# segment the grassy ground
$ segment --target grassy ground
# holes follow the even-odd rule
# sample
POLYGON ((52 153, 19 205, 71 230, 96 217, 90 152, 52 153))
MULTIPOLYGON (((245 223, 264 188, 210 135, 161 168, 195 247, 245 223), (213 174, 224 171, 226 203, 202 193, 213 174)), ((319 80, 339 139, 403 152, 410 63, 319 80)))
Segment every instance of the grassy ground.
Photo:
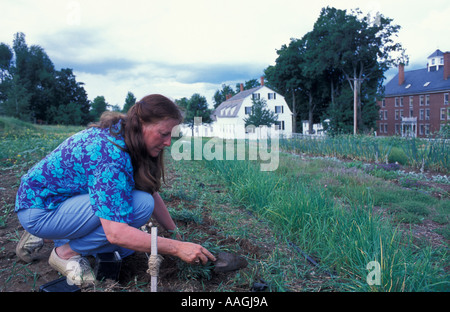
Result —
MULTIPOLYGON (((185 240, 201 243, 215 252, 224 250, 240 254, 246 258, 249 264, 247 268, 225 275, 213 274, 210 266, 201 268, 184 265, 173 259, 165 259, 160 280, 160 291, 249 291, 256 285, 270 291, 449 291, 448 262, 449 217, 449 185, 444 178, 426 172, 421 175, 406 168, 384 168, 358 161, 343 161, 333 158, 281 153, 278 171, 261 173, 257 162, 241 161, 176 161, 167 153, 167 185, 162 194, 185 240), (368 277, 376 271, 377 262, 380 266, 380 282, 369 286, 368 277)), ((29 265, 23 264, 15 257, 14 248, 22 230, 13 212, 15 191, 20 177, 33 164, 54 148, 66 137, 80 129, 63 127, 18 125, 13 121, 2 119, 0 123, 0 235, 2 242, 0 249, 0 291, 35 291, 39 285, 58 277, 55 272, 47 268, 45 260, 29 265)), ((93 291, 149 291, 145 255, 138 254, 123 266, 120 284, 104 285, 93 291)))

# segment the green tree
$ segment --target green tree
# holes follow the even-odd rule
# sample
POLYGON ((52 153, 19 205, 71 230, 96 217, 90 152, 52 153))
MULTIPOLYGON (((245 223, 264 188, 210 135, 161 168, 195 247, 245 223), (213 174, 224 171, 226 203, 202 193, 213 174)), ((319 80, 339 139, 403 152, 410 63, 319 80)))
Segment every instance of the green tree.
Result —
POLYGON ((185 115, 184 120, 186 124, 190 127, 192 132, 192 137, 194 134, 195 118, 201 117, 202 123, 211 123, 212 121, 211 116, 212 110, 208 108, 208 104, 206 98, 195 92, 188 101, 181 100, 177 104, 186 105, 185 110, 185 115))
POLYGON ((93 121, 94 120, 95 121, 99 119, 102 113, 106 111, 108 106, 108 104, 106 101, 104 96, 98 96, 96 97, 95 97, 92 103, 92 107, 90 113, 93 121))
POLYGON ((288 46, 283 45, 281 49, 277 51, 278 55, 275 66, 267 68, 265 72, 268 81, 270 85, 274 85, 292 96, 292 101, 291 108, 295 117, 294 128, 297 129, 296 122, 299 116, 303 119, 308 119, 311 130, 313 123, 319 121, 319 117, 324 105, 324 96, 328 91, 324 90, 326 87, 323 82, 323 75, 320 73, 312 73, 307 71, 311 64, 308 60, 308 47, 309 43, 305 36, 301 39, 297 39, 293 38, 288 46))
POLYGON ((16 33, 13 41, 12 50, 5 44, 0 44, 0 70, 1 74, 0 85, 0 104, 4 113, 12 114, 21 118, 36 122, 53 123, 60 123, 67 116, 57 116, 64 113, 67 107, 73 108, 75 104, 79 106, 74 112, 81 112, 81 124, 87 124, 90 120, 90 104, 82 83, 77 82, 71 69, 55 70, 54 65, 43 48, 37 45, 27 46, 24 33, 16 33))
MULTIPOLYGON (((325 72, 331 81, 331 101, 332 111, 338 112, 339 108, 334 100, 336 95, 343 89, 342 82, 345 81, 353 92, 352 103, 356 104, 356 113, 357 119, 354 130, 366 130, 375 126, 376 118, 364 118, 367 114, 373 117, 377 115, 376 95, 380 91, 385 71, 400 62, 407 62, 407 57, 401 44, 395 42, 392 38, 399 31, 400 26, 392 24, 392 20, 378 13, 374 20, 369 15, 363 16, 362 11, 356 10, 349 12, 328 7, 322 10, 320 15, 314 26, 313 31, 309 33, 309 53, 311 62, 310 71, 325 72)), ((333 119, 338 116, 328 116, 333 119)))
POLYGON ((224 84, 222 84, 222 90, 217 90, 214 95, 213 98, 214 105, 214 109, 216 108, 222 103, 226 101, 228 96, 233 96, 237 93, 231 88, 231 86, 224 84))
MULTIPOLYGON (((244 90, 248 90, 259 86, 261 85, 259 81, 256 79, 250 79, 252 80, 245 81, 243 84, 243 88, 244 90)), ((235 87, 236 89, 236 93, 239 93, 240 91, 240 83, 237 83, 235 87)))
POLYGON ((15 56, 15 62, 13 70, 13 75, 18 75, 19 79, 17 83, 22 85, 31 94, 30 107, 32 117, 35 121, 38 120, 46 121, 47 117, 46 112, 47 108, 53 104, 55 100, 53 91, 55 86, 55 71, 54 66, 50 59, 42 47, 35 45, 28 47, 25 40, 25 35, 22 33, 17 33, 13 41, 13 48, 15 56))
POLYGON ((53 120, 52 118, 53 123, 65 125, 82 125, 85 121, 85 117, 83 113, 79 104, 74 102, 69 102, 71 103, 59 105, 58 107, 52 106, 48 109, 49 114, 53 115, 53 120))
POLYGON ((393 40, 400 27, 392 24, 392 20, 378 13, 374 21, 370 16, 363 16, 360 11, 349 12, 328 7, 322 9, 321 13, 312 30, 300 39, 291 39, 291 43, 277 51, 278 55, 275 66, 269 67, 264 72, 270 85, 274 85, 284 94, 292 94, 291 98, 296 104, 292 106, 293 114, 298 116, 297 111, 298 106, 301 115, 307 109, 310 126, 319 120, 330 119, 331 131, 340 132, 348 132, 347 123, 353 121, 347 119, 348 111, 356 111, 348 103, 357 103, 357 121, 359 129, 366 131, 374 127, 378 114, 378 109, 376 103, 376 96, 381 89, 384 72, 392 66, 401 62, 407 62, 407 58, 401 45, 393 40), (347 88, 353 91, 348 93, 347 88))
POLYGON ((8 80, 8 88, 6 92, 6 100, 2 103, 0 112, 6 115, 14 117, 23 120, 30 121, 31 117, 30 105, 31 95, 28 91, 22 84, 18 75, 14 75, 11 79, 8 80))
POLYGON ((87 94, 84 88, 84 83, 77 82, 72 70, 73 69, 66 68, 55 72, 55 81, 54 95, 55 101, 47 109, 48 123, 59 123, 63 120, 63 124, 67 124, 65 120, 67 115, 66 109, 71 107, 75 108, 73 113, 77 116, 71 122, 72 125, 79 124, 87 125, 91 120, 89 112, 90 108, 90 102, 88 99, 87 94), (80 122, 75 124, 75 120, 80 122), (57 116, 59 115, 65 115, 63 116, 57 116))
POLYGON ((13 53, 10 47, 4 43, 0 43, 0 84, 4 82, 3 81, 9 77, 10 77, 10 73, 13 56, 13 53))
POLYGON ((274 112, 267 109, 267 105, 265 99, 252 99, 252 108, 248 118, 244 118, 245 126, 253 126, 257 127, 261 126, 265 126, 269 127, 277 121, 277 116, 274 112))
POLYGON ((301 120, 301 109, 298 104, 305 101, 306 96, 301 88, 301 82, 303 78, 301 69, 302 68, 298 65, 302 63, 302 56, 294 46, 296 44, 290 44, 289 46, 283 45, 277 52, 278 56, 274 65, 267 67, 264 72, 267 80, 267 85, 279 93, 284 95, 293 114, 293 126, 294 132, 297 131, 297 121, 301 120))
POLYGON ((124 105, 122 111, 123 113, 127 113, 130 108, 136 103, 136 98, 132 92, 128 92, 126 97, 124 105))

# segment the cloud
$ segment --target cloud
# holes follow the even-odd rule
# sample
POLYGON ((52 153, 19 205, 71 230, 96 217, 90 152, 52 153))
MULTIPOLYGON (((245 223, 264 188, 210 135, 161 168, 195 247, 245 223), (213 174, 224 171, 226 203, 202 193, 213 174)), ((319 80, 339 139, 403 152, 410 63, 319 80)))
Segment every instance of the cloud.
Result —
POLYGON ((0 23, 0 42, 11 43, 15 32, 25 32, 28 45, 36 44, 43 47, 57 68, 72 68, 79 81, 83 82, 91 100, 96 96, 103 95, 112 104, 122 104, 128 91, 133 91, 138 98, 152 92, 163 93, 174 98, 189 97, 194 93, 205 95, 210 102, 213 93, 224 83, 232 85, 252 79, 258 79, 267 66, 274 64, 277 50, 292 38, 300 38, 313 28, 322 8, 328 6, 349 10, 360 7, 363 12, 381 13, 402 27, 397 40, 407 49, 411 65, 420 64, 426 67, 426 57, 436 49, 449 50, 445 36, 450 7, 448 0, 409 1, 371 0, 367 1, 353 0, 314 1, 296 0, 235 0, 221 1, 199 0, 168 0, 162 1, 144 0, 111 1, 67 0, 15 0, 2 3, 3 14, 0 23))

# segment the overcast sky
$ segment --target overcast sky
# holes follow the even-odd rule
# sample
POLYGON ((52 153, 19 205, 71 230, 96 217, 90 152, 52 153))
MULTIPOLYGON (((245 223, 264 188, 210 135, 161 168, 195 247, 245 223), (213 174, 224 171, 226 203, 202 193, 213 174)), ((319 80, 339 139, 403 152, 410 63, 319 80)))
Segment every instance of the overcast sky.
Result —
POLYGON ((11 46, 15 32, 24 32, 28 46, 36 44, 44 48, 57 69, 72 68, 79 82, 84 82, 90 101, 102 94, 108 103, 122 105, 129 90, 139 99, 148 94, 159 93, 177 99, 199 93, 205 97, 212 107, 212 95, 225 83, 234 87, 236 83, 259 78, 267 66, 273 65, 277 56, 276 50, 290 42, 290 38, 300 38, 311 30, 323 7, 329 6, 344 9, 360 8, 364 13, 381 13, 402 27, 396 40, 402 44, 410 58, 410 64, 405 70, 426 67, 426 58, 436 50, 449 51, 450 15, 450 0, 371 0, 367 1, 337 0, 332 1, 312 0, 130 0, 118 1, 114 0, 0 0, 0 41, 11 46))

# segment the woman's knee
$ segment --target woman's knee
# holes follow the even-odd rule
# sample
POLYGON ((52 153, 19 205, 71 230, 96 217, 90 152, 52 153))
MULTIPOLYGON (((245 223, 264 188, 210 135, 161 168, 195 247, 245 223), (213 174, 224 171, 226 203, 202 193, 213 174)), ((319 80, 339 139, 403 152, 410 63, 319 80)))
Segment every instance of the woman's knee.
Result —
POLYGON ((153 212, 154 208, 154 200, 152 195, 148 193, 143 191, 135 190, 133 193, 133 226, 139 227, 147 223, 151 216, 153 212))

